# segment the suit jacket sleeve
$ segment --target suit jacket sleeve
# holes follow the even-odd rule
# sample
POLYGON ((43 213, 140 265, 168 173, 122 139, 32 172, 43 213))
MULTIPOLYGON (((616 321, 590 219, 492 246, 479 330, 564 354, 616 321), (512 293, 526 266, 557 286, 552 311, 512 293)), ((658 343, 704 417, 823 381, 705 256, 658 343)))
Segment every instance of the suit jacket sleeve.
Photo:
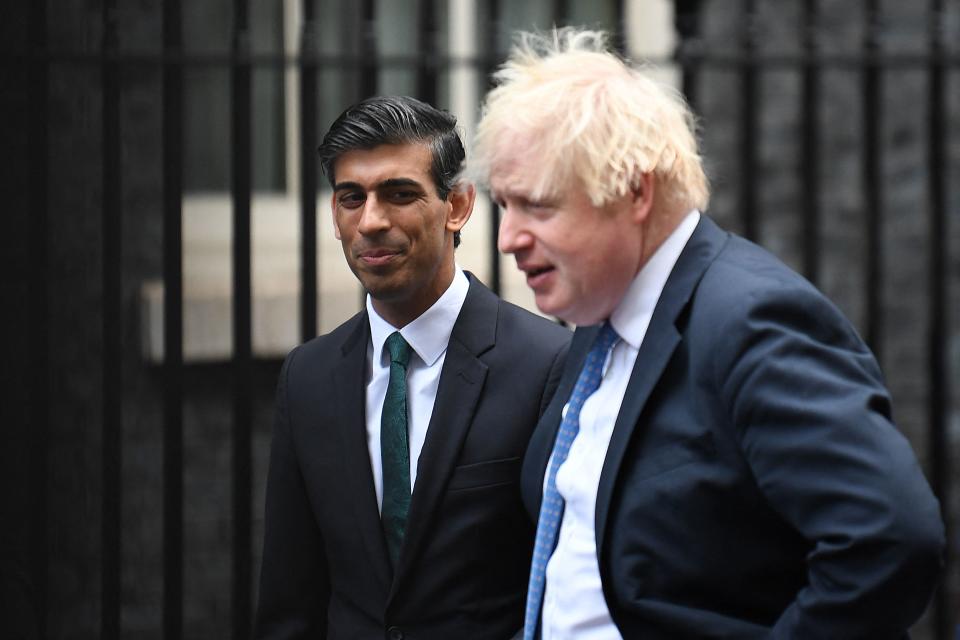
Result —
POLYGON ((794 287, 746 296, 741 308, 717 333, 716 380, 747 463, 768 503, 813 545, 807 557, 807 583, 773 627, 773 638, 883 638, 900 636, 924 611, 941 568, 944 531, 936 502, 908 443, 892 423, 889 399, 873 356, 835 307, 811 288, 794 287))
POLYGON ((255 634, 257 639, 325 638, 327 630, 327 611, 330 594, 329 578, 322 538, 313 516, 299 464, 289 416, 290 401, 288 380, 298 351, 294 349, 284 362, 278 382, 274 428, 266 492, 264 543, 255 634))

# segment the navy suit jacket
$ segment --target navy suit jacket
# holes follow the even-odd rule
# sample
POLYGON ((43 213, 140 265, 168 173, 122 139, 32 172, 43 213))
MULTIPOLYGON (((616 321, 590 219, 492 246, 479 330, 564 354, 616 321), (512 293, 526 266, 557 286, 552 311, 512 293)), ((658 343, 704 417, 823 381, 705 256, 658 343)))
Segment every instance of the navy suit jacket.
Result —
POLYGON ((452 638, 507 638, 521 626, 534 529, 524 511, 518 488, 522 458, 533 429, 557 386, 571 332, 497 298, 471 275, 469 292, 450 337, 411 500, 406 537, 395 571, 391 569, 379 515, 366 440, 365 392, 369 321, 364 311, 334 330, 295 349, 285 361, 278 385, 276 415, 266 496, 265 536, 255 636, 262 639, 315 638, 392 638, 448 640, 452 638))
MULTIPOLYGON (((793 638, 900 638, 924 610, 940 573, 944 532, 938 506, 907 442, 891 421, 890 402, 874 358, 842 313, 811 285, 758 246, 726 233, 704 215, 667 281, 638 354, 603 465, 596 502, 596 542, 604 596, 616 626, 625 638, 793 638)), ((529 513, 536 518, 542 494, 542 482, 561 414, 597 327, 577 329, 561 384, 535 432, 524 463, 522 486, 529 513)))

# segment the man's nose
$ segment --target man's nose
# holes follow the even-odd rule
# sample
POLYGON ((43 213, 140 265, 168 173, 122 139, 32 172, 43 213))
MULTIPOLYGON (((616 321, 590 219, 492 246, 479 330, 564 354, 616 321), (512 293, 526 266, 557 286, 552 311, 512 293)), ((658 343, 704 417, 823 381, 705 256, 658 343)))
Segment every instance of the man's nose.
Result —
POLYGON ((523 228, 518 216, 510 205, 500 207, 500 219, 498 235, 498 248, 501 253, 514 253, 532 243, 532 237, 527 230, 523 228))
POLYGON ((364 235, 372 235, 389 229, 391 225, 388 208, 381 203, 375 195, 369 195, 364 203, 358 226, 359 232, 364 235))

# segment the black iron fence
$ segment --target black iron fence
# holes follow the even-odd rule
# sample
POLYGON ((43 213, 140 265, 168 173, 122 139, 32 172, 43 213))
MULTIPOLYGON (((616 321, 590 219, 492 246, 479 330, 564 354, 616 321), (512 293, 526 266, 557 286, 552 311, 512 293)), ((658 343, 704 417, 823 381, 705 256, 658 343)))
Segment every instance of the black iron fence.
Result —
MULTIPOLYGON (((231 494, 230 636, 250 636, 255 569, 254 488, 263 482, 253 463, 253 434, 266 426, 256 423, 254 399, 279 363, 256 355, 252 346, 251 199, 254 192, 252 76, 257 69, 295 69, 298 84, 300 247, 299 336, 305 341, 316 334, 323 297, 317 270, 317 197, 320 186, 315 148, 328 119, 321 116, 321 73, 336 68, 355 78, 341 105, 378 92, 378 72, 385 67, 413 70, 413 93, 428 101, 439 102, 443 71, 463 62, 487 74, 502 59, 510 29, 531 26, 505 17, 507 2, 476 3, 477 54, 465 62, 444 51, 442 19, 451 9, 437 0, 411 1, 416 27, 411 55, 379 55, 378 19, 384 5, 370 0, 354 3, 296 2, 300 15, 298 52, 261 53, 251 46, 250 0, 233 0, 229 51, 197 54, 184 47, 182 1, 164 0, 154 14, 162 50, 142 52, 120 47, 124 6, 116 0, 103 0, 97 23, 83 27, 100 38, 95 51, 63 51, 52 38, 53 3, 22 2, 30 50, 4 55, 3 68, 28 67, 29 100, 29 342, 49 346, 28 361, 31 487, 31 574, 41 637, 59 637, 51 623, 64 613, 47 601, 53 571, 49 554, 52 523, 49 501, 51 426, 51 300, 56 300, 58 284, 48 279, 52 228, 49 195, 59 187, 50 172, 50 77, 66 68, 99 69, 99 86, 89 88, 100 102, 102 207, 87 212, 100 217, 100 304, 102 360, 99 488, 99 633, 102 638, 125 638, 123 565, 124 409, 125 318, 129 318, 124 275, 124 239, 141 220, 125 207, 124 184, 132 168, 126 164, 121 104, 130 74, 146 69, 158 72, 162 101, 159 112, 162 197, 163 362, 156 371, 162 397, 162 630, 165 638, 184 637, 184 538, 185 392, 198 369, 230 378, 230 408, 231 494), (183 199, 184 191, 185 71, 200 66, 229 71, 229 192, 232 214, 232 352, 228 362, 201 366, 184 357, 183 199), (355 36, 340 54, 323 51, 320 23, 336 19, 355 36)), ((765 206, 761 201, 763 115, 777 105, 764 105, 761 87, 769 71, 797 73, 799 105, 798 211, 798 266, 814 284, 823 284, 825 265, 823 241, 834 213, 827 208, 821 160, 826 152, 819 115, 829 98, 822 79, 829 70, 843 69, 859 76, 860 109, 859 182, 862 199, 862 330, 885 366, 896 360, 883 349, 899 331, 923 332, 926 348, 918 374, 924 378, 925 407, 911 435, 951 525, 956 513, 950 423, 958 418, 950 397, 959 377, 950 350, 960 339, 957 323, 957 179, 957 104, 949 91, 957 92, 960 2, 933 0, 919 10, 924 23, 919 49, 906 53, 883 48, 890 25, 880 1, 866 0, 846 12, 861 40, 853 50, 835 53, 820 46, 827 0, 784 0, 762 6, 753 0, 730 4, 679 0, 673 3, 677 46, 663 63, 679 70, 682 88, 706 126, 727 126, 737 130, 730 146, 716 149, 737 166, 736 180, 717 184, 718 199, 736 203, 728 220, 746 236, 765 243, 778 234, 776 225, 763 232, 765 206), (888 321, 890 256, 884 234, 902 214, 891 211, 883 195, 889 146, 884 143, 885 79, 891 69, 909 69, 926 75, 925 94, 914 101, 923 108, 925 163, 918 174, 924 199, 911 215, 925 217, 926 240, 921 254, 908 258, 923 261, 922 301, 926 326, 909 328, 888 321), (797 46, 786 52, 765 49, 771 12, 793 11, 797 46), (739 107, 731 120, 713 112, 703 95, 718 92, 716 73, 732 78, 739 107)), ((928 637, 953 638, 958 595, 951 544, 948 577, 933 606, 928 637)), ((595 3, 623 49, 630 49, 629 10, 642 11, 645 3, 595 3)), ((538 2, 542 27, 584 19, 580 2, 538 2)), ((488 284, 500 292, 502 275, 496 253, 496 210, 489 228, 488 284)))

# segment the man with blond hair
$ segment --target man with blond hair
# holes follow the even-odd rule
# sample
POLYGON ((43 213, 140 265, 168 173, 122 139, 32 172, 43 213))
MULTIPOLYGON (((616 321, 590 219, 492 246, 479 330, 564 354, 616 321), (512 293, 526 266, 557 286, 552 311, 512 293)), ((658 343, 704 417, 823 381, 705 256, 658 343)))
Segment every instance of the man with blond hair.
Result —
POLYGON ((514 255, 541 310, 578 325, 561 384, 535 431, 524 462, 521 484, 528 511, 537 521, 537 538, 528 586, 525 639, 688 638, 900 638, 924 610, 940 572, 944 533, 939 508, 908 443, 891 421, 890 401, 875 359, 841 312, 809 283, 759 247, 719 228, 705 213, 709 196, 690 113, 677 93, 661 87, 608 51, 603 33, 565 29, 543 37, 523 33, 487 97, 475 141, 470 174, 487 187, 502 210, 499 249, 514 255))

